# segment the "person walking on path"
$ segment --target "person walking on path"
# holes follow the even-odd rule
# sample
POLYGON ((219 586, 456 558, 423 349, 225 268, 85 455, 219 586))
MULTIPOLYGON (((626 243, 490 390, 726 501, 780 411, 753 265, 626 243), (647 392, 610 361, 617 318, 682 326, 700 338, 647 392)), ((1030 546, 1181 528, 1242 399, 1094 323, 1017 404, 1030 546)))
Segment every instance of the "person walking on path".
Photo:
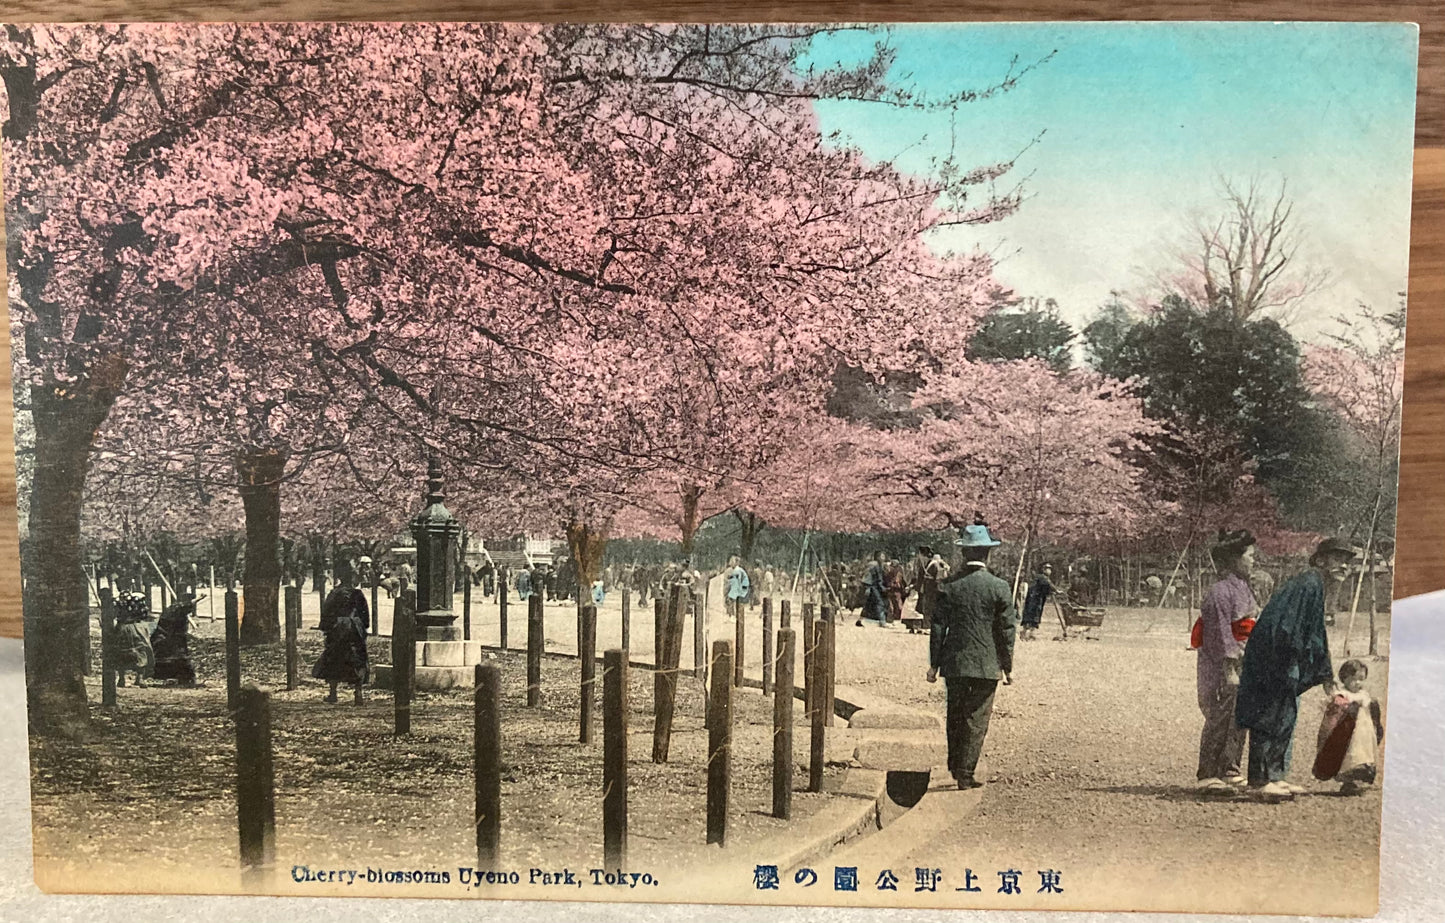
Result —
POLYGON ((959 574, 940 584, 934 609, 930 641, 930 664, 926 678, 932 684, 942 674, 947 687, 947 717, 948 767, 959 789, 980 788, 981 784, 974 776, 988 729, 1000 674, 1005 684, 1011 684, 1017 619, 1009 584, 987 570, 989 552, 1000 544, 981 520, 965 528, 955 544, 961 547, 964 562, 959 574))
POLYGON ((523 568, 518 570, 514 585, 517 593, 517 597, 520 602, 525 602, 530 599, 533 591, 531 572, 529 569, 523 568))
POLYGON ((1026 595, 1021 623, 1023 640, 1034 640, 1037 629, 1041 626, 1043 610, 1049 598, 1058 592, 1051 579, 1052 569, 1050 564, 1045 563, 1030 584, 1026 595))
POLYGON ((888 606, 886 595, 886 571, 883 552, 878 552, 868 566, 863 579, 864 598, 862 615, 857 623, 860 627, 865 619, 875 620, 880 626, 886 626, 888 606))
POLYGON ((369 678, 369 664, 366 640, 369 628, 369 609, 365 594, 354 586, 354 572, 349 562, 340 562, 336 570, 336 585, 323 602, 320 627, 326 637, 323 652, 312 670, 312 677, 329 681, 328 703, 336 703, 338 684, 343 683, 354 686, 354 703, 363 704, 363 687, 369 678))
POLYGON ((726 588, 725 597, 729 614, 740 621, 743 617, 751 589, 750 579, 746 571, 742 566, 737 555, 729 557, 729 569, 726 574, 725 581, 726 588))
POLYGON ((1201 633, 1197 664, 1197 698, 1205 722, 1200 737, 1197 777, 1202 795, 1227 795, 1246 782, 1240 772, 1247 732, 1235 723, 1235 708, 1248 623, 1258 608, 1249 581, 1255 557, 1255 538, 1247 529, 1221 533, 1209 554, 1220 577, 1206 592, 1201 603, 1201 633))
POLYGON ((1245 647, 1235 713, 1238 725, 1248 730, 1248 784, 1251 795, 1271 803, 1292 799, 1301 789, 1286 782, 1290 764, 1300 695, 1315 686, 1323 685, 1328 696, 1335 692, 1325 619, 1326 581, 1344 582, 1356 553, 1345 541, 1332 537, 1320 543, 1310 561, 1311 569, 1284 582, 1263 609, 1245 647))
POLYGON ((927 559, 923 562, 916 575, 915 596, 915 610, 919 616, 919 620, 907 620, 910 633, 930 631, 932 612, 935 605, 939 585, 949 575, 949 567, 940 554, 934 553, 930 548, 924 547, 919 551, 928 555, 927 559))

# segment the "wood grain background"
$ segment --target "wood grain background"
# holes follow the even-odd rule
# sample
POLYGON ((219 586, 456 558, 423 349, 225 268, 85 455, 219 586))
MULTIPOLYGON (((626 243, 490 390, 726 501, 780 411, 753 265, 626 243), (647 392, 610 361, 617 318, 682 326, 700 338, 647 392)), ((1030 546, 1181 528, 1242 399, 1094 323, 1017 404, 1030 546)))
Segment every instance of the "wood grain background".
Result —
MULTIPOLYGON (((395 20, 818 21, 1243 20, 1411 21, 1421 24, 1420 76, 1417 115, 1405 393, 1395 590, 1397 598, 1445 588, 1445 3, 1440 0, 1206 0, 1118 0, 1108 3, 1073 0, 991 0, 956 4, 927 0, 852 3, 817 0, 764 6, 739 2, 639 2, 635 0, 512 0, 483 4, 413 0, 242 0, 205 4, 144 0, 128 2, 64 2, 60 0, 9 0, 0 18, 10 22, 121 20, 286 20, 309 19, 395 20)), ((13 450, 7 437, 0 441, 0 635, 15 637, 21 632, 13 450)), ((9 344, 0 341, 0 433, 9 432, 12 419, 9 344)), ((5 308, 5 288, 0 285, 0 313, 5 308)), ((0 275, 5 269, 0 245, 0 275)))

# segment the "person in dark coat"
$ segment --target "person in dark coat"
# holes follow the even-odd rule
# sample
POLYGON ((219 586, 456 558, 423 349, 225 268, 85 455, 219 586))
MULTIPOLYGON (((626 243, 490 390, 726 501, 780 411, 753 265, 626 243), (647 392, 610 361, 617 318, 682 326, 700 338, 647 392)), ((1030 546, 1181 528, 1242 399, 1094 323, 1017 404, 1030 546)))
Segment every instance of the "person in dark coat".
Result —
POLYGON ((144 594, 133 592, 120 594, 116 601, 116 626, 112 659, 119 687, 125 687, 125 672, 135 672, 134 686, 142 686, 142 676, 148 677, 152 675, 155 658, 151 640, 149 603, 144 594))
POLYGON ((369 662, 366 644, 370 615, 365 594, 354 587, 354 573, 349 561, 337 566, 336 585, 323 601, 320 628, 325 634, 325 645, 321 656, 312 670, 312 677, 329 681, 330 688, 326 702, 337 703, 337 686, 344 682, 354 687, 354 700, 357 705, 363 704, 363 687, 369 679, 369 662))
POLYGON ((930 643, 930 665, 926 678, 931 684, 942 674, 947 686, 947 714, 948 768, 960 790, 981 787, 975 773, 989 724, 999 675, 1010 685, 1017 619, 1009 584, 986 570, 990 550, 1000 544, 981 520, 965 528, 955 543, 961 547, 964 563, 959 573, 940 583, 933 610, 930 643))
POLYGON ((183 599, 165 608, 151 637, 151 645, 154 652, 154 664, 152 675, 156 680, 174 680, 178 686, 196 686, 196 678, 189 651, 189 634, 190 620, 195 610, 196 599, 183 599))
POLYGON ((1300 695, 1315 686, 1324 685, 1327 696, 1333 693, 1333 673, 1325 621, 1325 602, 1328 583, 1345 581, 1355 556, 1354 548, 1337 538, 1322 541, 1310 561, 1311 569, 1284 582, 1261 612, 1245 646, 1235 710, 1236 724, 1249 731, 1247 781, 1251 795, 1271 803, 1292 799, 1302 789, 1287 782, 1300 695))
POLYGON ((878 552, 868 566, 862 581, 864 593, 863 611, 857 625, 861 627, 864 619, 876 621, 880 626, 887 626, 888 604, 886 593, 886 565, 883 553, 878 552))
POLYGON ((1044 564, 1039 572, 1031 582, 1026 595, 1023 614, 1021 622, 1023 640, 1032 640, 1040 626, 1045 605, 1050 597, 1056 593, 1057 589, 1051 580, 1052 568, 1050 564, 1044 564))

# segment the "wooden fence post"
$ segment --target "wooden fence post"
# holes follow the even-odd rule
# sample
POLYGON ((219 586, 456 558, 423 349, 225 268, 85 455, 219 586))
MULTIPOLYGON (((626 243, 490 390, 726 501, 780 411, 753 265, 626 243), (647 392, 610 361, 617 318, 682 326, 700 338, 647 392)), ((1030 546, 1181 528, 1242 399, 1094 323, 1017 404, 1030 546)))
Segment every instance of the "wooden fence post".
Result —
POLYGON ((318 614, 323 610, 326 592, 326 580, 323 574, 313 574, 318 601, 318 614))
POLYGON ((399 736, 411 733, 411 700, 415 661, 415 649, 414 636, 415 590, 405 589, 397 597, 394 609, 392 636, 392 681, 394 696, 394 733, 399 736))
POLYGON ((508 648, 508 601, 507 576, 505 568, 498 568, 497 577, 497 589, 499 605, 499 647, 505 652, 508 648))
POLYGON ((626 868, 628 795, 627 748, 628 698, 628 650, 612 649, 604 653, 604 686, 603 703, 604 725, 604 785, 603 798, 604 864, 609 870, 626 868))
POLYGON ((113 706, 117 704, 116 691, 116 678, 114 666, 114 656, 116 643, 115 635, 114 603, 111 588, 105 587, 99 590, 101 614, 101 644, 102 706, 113 706))
POLYGON ((233 587, 225 593, 225 626, 227 710, 234 715, 239 706, 240 676, 239 609, 239 597, 233 587))
POLYGON ((621 650, 630 651, 630 590, 623 585, 621 595, 621 650))
POLYGON ((777 683, 774 691, 773 783, 773 816, 788 820, 791 812, 792 779, 794 770, 793 751, 793 670, 796 646, 795 633, 790 627, 778 631, 777 683))
POLYGON ((816 638, 817 640, 816 621, 811 618, 811 604, 805 604, 801 623, 803 652, 803 696, 805 713, 810 721, 817 695, 816 672, 814 668, 817 655, 816 638))
POLYGON ((539 592, 535 591, 528 599, 527 646, 527 707, 541 707, 541 670, 544 647, 545 614, 543 600, 539 592))
POLYGON ((735 629, 734 648, 735 656, 732 660, 732 684, 737 687, 743 687, 746 643, 746 614, 747 610, 746 599, 738 600, 735 610, 735 629))
POLYGON ((473 576, 470 566, 465 566, 463 570, 463 599, 462 603, 463 617, 463 640, 469 642, 472 638, 471 613, 472 603, 472 592, 473 576))
POLYGON ((373 572, 371 575, 372 584, 370 588, 370 599, 371 607, 370 611, 371 621, 371 629, 370 634, 373 636, 379 636, 380 632, 379 623, 379 585, 377 581, 377 575, 373 572))
POLYGON ((834 726, 836 654, 836 624, 834 620, 834 610, 830 607, 822 607, 819 623, 822 627, 822 634, 819 641, 819 654, 823 667, 823 678, 820 684, 821 699, 820 704, 823 710, 825 726, 834 726))
POLYGON ((667 763, 670 744, 670 738, 675 709, 677 679, 680 660, 683 594, 681 586, 674 586, 666 603, 662 605, 662 654, 657 665, 659 682, 655 687, 657 698, 654 724, 653 763, 667 763))
POLYGON ((826 683, 824 672, 826 668, 826 658, 821 648, 823 641, 822 621, 809 622, 808 630, 812 633, 814 651, 811 661, 811 675, 809 685, 813 691, 808 706, 811 726, 809 776, 809 792, 822 792, 825 743, 825 726, 823 710, 823 702, 826 683))
POLYGON ((476 663, 474 677, 474 747, 475 821, 478 868, 482 870, 497 870, 499 861, 501 794, 501 695, 500 667, 494 662, 476 663))
POLYGON ((711 692, 708 704, 710 714, 707 774, 707 825, 706 842, 726 846, 727 825, 730 787, 730 766, 733 705, 732 697, 731 642, 721 639, 712 643, 711 692))
POLYGON ((239 692, 236 725, 237 810, 243 884, 250 889, 267 888, 275 860, 275 814, 274 775, 271 733, 270 692, 248 682, 239 692))
POLYGON ((762 605, 762 692, 765 697, 772 693, 773 677, 773 651, 774 647, 772 601, 770 597, 763 597, 762 605))
POLYGON ((597 615, 595 606, 588 604, 582 608, 581 615, 579 654, 581 683, 580 688, 580 704, 579 743, 591 745, 594 735, 594 711, 596 660, 596 637, 597 615))
POLYGON ((654 762, 661 762, 656 758, 659 751, 658 739, 664 695, 664 679, 666 667, 666 659, 664 641, 664 634, 666 623, 666 603, 660 594, 653 597, 654 619, 654 653, 653 657, 654 667, 653 677, 654 707, 654 762))
POLYGON ((791 613, 790 600, 785 598, 780 601, 779 608, 779 629, 783 630, 791 628, 791 613))
POLYGON ((284 598, 286 686, 287 691, 295 690, 299 683, 299 670, 297 644, 297 628, 301 620, 301 592, 298 587, 288 584, 285 588, 284 598))
POLYGON ((708 675, 708 662, 706 656, 706 612, 701 596, 689 589, 684 593, 687 608, 691 613, 693 618, 694 676, 705 681, 708 675))

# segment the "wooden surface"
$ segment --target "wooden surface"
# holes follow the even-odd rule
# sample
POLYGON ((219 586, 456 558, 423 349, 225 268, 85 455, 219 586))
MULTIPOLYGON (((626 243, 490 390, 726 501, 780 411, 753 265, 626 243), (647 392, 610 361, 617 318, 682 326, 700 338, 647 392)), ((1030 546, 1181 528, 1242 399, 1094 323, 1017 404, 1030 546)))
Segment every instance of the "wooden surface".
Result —
MULTIPOLYGON (((1421 23, 1421 70, 1418 102, 1405 393, 1395 589, 1397 598, 1445 588, 1445 1, 1355 2, 1348 0, 1231 0, 1118 0, 1108 4, 1083 0, 992 0, 962 4, 927 2, 804 2, 764 7, 740 2, 648 2, 613 0, 585 3, 574 0, 507 0, 476 6, 453 1, 397 4, 394 0, 347 0, 343 4, 270 0, 208 4, 145 0, 120 3, 11 0, 0 14, 4 21, 285 19, 598 20, 696 21, 705 20, 959 20, 1204 19, 1410 21, 1421 23)), ((13 448, 9 437, 0 439, 0 635, 14 637, 21 631, 13 448)), ((0 342, 0 433, 11 432, 12 419, 8 338, 0 342)), ((0 270, 3 274, 3 231, 0 227, 0 270)), ((0 285, 0 313, 4 310, 4 287, 0 285)))

